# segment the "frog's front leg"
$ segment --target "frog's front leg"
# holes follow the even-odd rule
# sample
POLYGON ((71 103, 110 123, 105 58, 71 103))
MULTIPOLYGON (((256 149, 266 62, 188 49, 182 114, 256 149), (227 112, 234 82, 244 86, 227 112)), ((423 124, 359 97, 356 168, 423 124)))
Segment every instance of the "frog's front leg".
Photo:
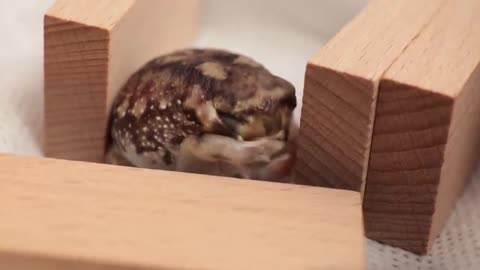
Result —
MULTIPOLYGON (((206 134, 200 137, 187 137, 182 143, 180 152, 180 156, 188 157, 190 154, 201 160, 213 162, 223 162, 240 167, 246 167, 253 164, 266 164, 271 161, 273 156, 281 151, 285 148, 285 142, 283 141, 270 138, 265 138, 253 141, 240 141, 229 137, 212 134, 206 134)), ((179 169, 181 170, 185 168, 188 164, 179 164, 179 169)))

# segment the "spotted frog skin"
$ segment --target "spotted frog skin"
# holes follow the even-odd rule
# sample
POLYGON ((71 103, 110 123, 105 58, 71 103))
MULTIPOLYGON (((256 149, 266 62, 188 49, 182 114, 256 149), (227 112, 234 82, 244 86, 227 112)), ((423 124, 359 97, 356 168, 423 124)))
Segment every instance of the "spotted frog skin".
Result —
POLYGON ((293 164, 294 156, 288 142, 288 138, 292 112, 296 106, 295 88, 288 82, 270 73, 265 67, 248 57, 226 51, 213 49, 184 49, 152 60, 131 76, 116 98, 113 105, 110 124, 110 145, 107 157, 107 162, 146 168, 151 168, 264 180, 279 180, 289 173, 293 164))

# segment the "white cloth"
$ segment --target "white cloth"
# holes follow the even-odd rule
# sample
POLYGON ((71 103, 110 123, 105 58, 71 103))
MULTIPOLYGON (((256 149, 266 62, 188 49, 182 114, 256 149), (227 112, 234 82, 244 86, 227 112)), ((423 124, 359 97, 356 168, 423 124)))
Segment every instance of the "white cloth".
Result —
MULTIPOLYGON (((289 80, 297 87, 299 100, 302 96, 304 70, 306 62, 325 41, 329 38, 352 16, 356 13, 367 0, 306 0, 298 1, 278 0, 246 1, 206 0, 203 6, 203 21, 200 35, 196 42, 197 46, 210 46, 224 48, 249 55, 266 65, 272 72, 289 80)), ((42 88, 42 59, 43 55, 42 30, 42 14, 54 0, 0 0, 0 152, 5 152, 40 156, 41 152, 42 109, 43 105, 42 88)), ((391 269, 457 269, 468 270, 480 269, 480 172, 471 183, 462 197, 442 234, 435 242, 433 249, 429 255, 422 257, 397 249, 366 240, 366 249, 368 269, 386 270, 391 269)))

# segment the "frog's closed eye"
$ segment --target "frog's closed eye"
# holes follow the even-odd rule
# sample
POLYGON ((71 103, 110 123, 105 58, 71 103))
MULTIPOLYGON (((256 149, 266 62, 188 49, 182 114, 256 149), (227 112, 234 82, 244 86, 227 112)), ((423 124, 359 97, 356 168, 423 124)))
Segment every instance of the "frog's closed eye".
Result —
POLYGON ((246 121, 242 119, 233 115, 219 111, 217 111, 217 113, 221 121, 225 127, 225 128, 230 131, 229 133, 233 136, 230 136, 236 138, 239 136, 238 131, 240 126, 246 121))

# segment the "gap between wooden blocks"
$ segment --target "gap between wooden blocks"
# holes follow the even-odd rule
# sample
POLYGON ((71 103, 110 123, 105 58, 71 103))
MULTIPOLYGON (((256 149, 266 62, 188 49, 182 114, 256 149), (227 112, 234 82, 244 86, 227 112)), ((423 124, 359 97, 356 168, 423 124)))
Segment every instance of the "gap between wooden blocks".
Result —
POLYGON ((426 253, 434 238, 438 235, 466 182, 471 175, 480 154, 480 32, 476 26, 480 25, 480 2, 473 0, 378 1, 370 2, 364 10, 319 51, 307 66, 299 143, 299 159, 296 179, 303 183, 362 191, 366 234, 369 238, 420 254, 426 253))

